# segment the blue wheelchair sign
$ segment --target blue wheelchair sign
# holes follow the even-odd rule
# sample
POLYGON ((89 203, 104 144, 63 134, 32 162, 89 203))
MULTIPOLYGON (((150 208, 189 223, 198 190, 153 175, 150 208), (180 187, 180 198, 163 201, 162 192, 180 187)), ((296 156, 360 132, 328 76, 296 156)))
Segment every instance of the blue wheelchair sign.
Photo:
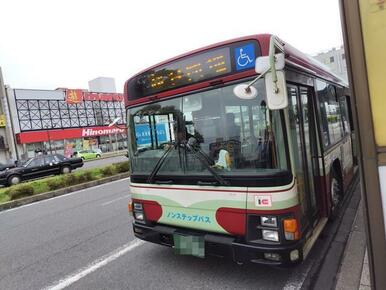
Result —
POLYGON ((255 66, 255 52, 254 45, 252 44, 248 44, 241 47, 239 47, 235 48, 235 53, 234 58, 235 56, 236 69, 237 71, 244 70, 250 68, 254 68, 255 66))

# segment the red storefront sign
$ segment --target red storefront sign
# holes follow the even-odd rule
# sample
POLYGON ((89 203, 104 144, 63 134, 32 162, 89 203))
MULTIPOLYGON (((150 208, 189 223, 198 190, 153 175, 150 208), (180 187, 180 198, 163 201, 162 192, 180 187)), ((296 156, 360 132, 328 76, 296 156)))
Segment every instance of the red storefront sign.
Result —
POLYGON ((72 139, 86 137, 90 137, 101 136, 126 133, 125 129, 113 127, 103 126, 97 127, 91 127, 68 129, 58 129, 39 131, 24 132, 16 134, 17 142, 19 144, 41 142, 46 142, 56 140, 72 139))
POLYGON ((82 102, 83 98, 82 96, 83 94, 82 90, 78 89, 71 89, 66 91, 66 102, 69 104, 77 104, 82 102))
POLYGON ((89 92, 85 92, 79 89, 67 89, 66 92, 66 102, 69 104, 76 104, 82 102, 83 100, 88 101, 114 101, 119 102, 123 101, 123 94, 111 93, 101 93, 89 92))

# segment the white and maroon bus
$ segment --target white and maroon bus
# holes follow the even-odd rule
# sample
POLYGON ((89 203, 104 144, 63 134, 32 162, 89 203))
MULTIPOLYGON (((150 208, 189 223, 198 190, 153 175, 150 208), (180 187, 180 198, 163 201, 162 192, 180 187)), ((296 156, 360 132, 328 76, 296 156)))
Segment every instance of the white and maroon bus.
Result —
POLYGON ((131 174, 130 189, 133 198, 129 206, 134 215, 133 229, 136 237, 151 242, 172 247, 179 253, 202 257, 212 255, 230 258, 239 263, 250 262, 274 265, 297 263, 304 259, 329 218, 337 209, 353 177, 352 126, 347 85, 324 66, 272 35, 263 34, 245 37, 220 43, 196 50, 166 61, 147 69, 131 78, 125 84, 131 174))

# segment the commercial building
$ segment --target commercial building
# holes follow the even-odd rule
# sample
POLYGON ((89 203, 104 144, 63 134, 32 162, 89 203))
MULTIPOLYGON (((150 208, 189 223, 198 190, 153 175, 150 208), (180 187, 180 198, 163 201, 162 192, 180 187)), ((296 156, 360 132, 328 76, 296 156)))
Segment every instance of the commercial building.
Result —
POLYGON ((333 48, 330 50, 326 52, 322 52, 314 56, 314 58, 315 58, 327 66, 336 74, 345 80, 348 81, 347 70, 346 58, 345 53, 343 46, 339 47, 341 48, 333 48))
POLYGON ((12 138, 8 141, 11 145, 9 152, 13 159, 25 159, 33 156, 39 151, 55 152, 70 156, 75 152, 83 149, 100 148, 103 152, 119 150, 127 148, 125 124, 125 114, 123 98, 123 94, 111 93, 91 92, 87 90, 75 89, 40 90, 6 88, 6 96, 2 98, 2 103, 6 104, 8 114, 5 116, 7 125, 12 130, 12 138), (119 119, 115 126, 108 127, 115 119, 119 119))
POLYGON ((12 128, 10 124, 9 110, 6 99, 6 92, 5 87, 3 81, 1 67, 0 68, 0 163, 6 163, 10 162, 14 155, 13 152, 13 148, 15 148, 12 128))

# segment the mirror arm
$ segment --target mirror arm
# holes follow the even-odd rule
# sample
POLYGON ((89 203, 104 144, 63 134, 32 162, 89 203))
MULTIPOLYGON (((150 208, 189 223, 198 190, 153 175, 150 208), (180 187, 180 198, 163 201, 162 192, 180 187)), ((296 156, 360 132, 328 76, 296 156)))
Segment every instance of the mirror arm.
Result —
POLYGON ((249 83, 245 89, 246 93, 250 93, 251 91, 250 87, 257 81, 265 75, 271 68, 270 67, 268 68, 262 73, 249 83))
POLYGON ((276 68, 275 64, 277 60, 276 61, 275 51, 277 48, 280 52, 284 53, 284 49, 282 45, 275 36, 271 36, 270 40, 269 53, 269 57, 270 67, 269 67, 262 73, 252 81, 249 83, 245 89, 246 94, 251 92, 251 91, 250 87, 258 80, 264 76, 264 75, 270 71, 271 71, 272 75, 272 80, 274 84, 274 92, 276 95, 279 91, 277 83, 278 80, 277 75, 276 68))
POLYGON ((272 75, 272 80, 274 84, 274 93, 277 94, 279 90, 277 84, 278 79, 277 78, 277 74, 275 64, 276 60, 275 51, 276 47, 280 52, 284 52, 284 50, 282 46, 276 38, 275 36, 271 36, 270 41, 269 51, 269 55, 270 67, 272 75))

